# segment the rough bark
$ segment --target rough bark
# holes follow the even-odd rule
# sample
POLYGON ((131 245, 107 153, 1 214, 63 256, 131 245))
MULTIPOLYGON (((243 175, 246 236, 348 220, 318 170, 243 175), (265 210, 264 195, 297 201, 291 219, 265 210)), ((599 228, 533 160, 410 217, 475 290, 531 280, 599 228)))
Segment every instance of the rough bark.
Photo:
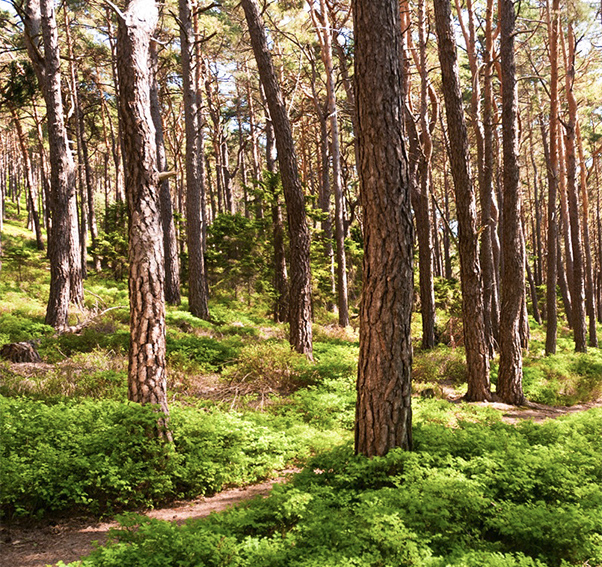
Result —
POLYGON ((468 136, 465 122, 459 78, 457 52, 451 19, 451 8, 449 0, 435 0, 435 18, 444 95, 449 133, 454 133, 454 142, 449 144, 450 161, 456 196, 461 276, 463 324, 468 374, 468 388, 466 399, 470 401, 491 400, 489 371, 490 369, 489 354, 485 335, 481 272, 479 258, 478 235, 476 225, 476 208, 475 195, 469 169, 469 155, 468 136))
POLYGON ((290 270, 289 307, 290 341, 295 350, 312 358, 311 295, 311 275, 309 258, 310 250, 310 235, 306 217, 303 190, 298 173, 297 161, 291 127, 268 47, 264 26, 256 0, 241 0, 249 29, 253 49, 275 133, 279 164, 286 204, 290 239, 290 270))
POLYGON ((521 206, 520 175, 518 161, 518 98, 514 52, 515 17, 513 0, 500 0, 500 56, 502 72, 502 124, 503 146, 503 225, 502 244, 503 266, 501 278, 500 359, 496 395, 505 403, 519 405, 525 401, 522 386, 523 372, 522 368, 521 327, 525 297, 525 255, 521 221, 521 206))
POLYGON ((61 91, 60 59, 57 28, 53 0, 29 0, 24 20, 26 45, 44 95, 47 111, 47 123, 50 154, 51 186, 50 205, 52 221, 48 252, 51 270, 50 290, 45 322, 58 330, 68 326, 68 313, 70 301, 80 305, 83 299, 82 270, 77 222, 76 189, 76 168, 69 146, 63 113, 63 101, 61 91))
MULTIPOLYGON (((178 252, 169 177, 165 176, 160 182, 159 186, 163 239, 165 274, 165 301, 171 305, 179 305, 181 300, 180 293, 180 277, 178 252)), ((159 172, 167 172, 168 170, 164 139, 163 126, 159 96, 159 85, 156 77, 157 67, 157 56, 156 45, 153 41, 151 48, 151 61, 153 72, 153 78, 150 91, 151 113, 155 130, 155 136, 157 156, 157 166, 159 172)))
POLYGON ((199 138, 201 134, 198 118, 198 101, 195 87, 193 63, 195 42, 192 23, 192 7, 191 0, 179 0, 179 17, 183 86, 184 112, 186 135, 186 219, 189 272, 189 309, 192 314, 203 319, 209 319, 206 275, 203 248, 203 221, 201 208, 204 179, 200 175, 199 165, 201 163, 199 152, 199 138))
POLYGON ((364 213, 364 237, 363 288, 360 309, 360 348, 358 373, 355 436, 355 452, 367 456, 384 455, 393 447, 412 448, 411 416, 411 371, 412 353, 410 329, 413 287, 413 229, 410 202, 410 184, 403 135, 404 103, 402 95, 401 29, 398 3, 394 0, 375 2, 368 0, 353 0, 355 40, 355 94, 358 123, 357 138, 359 153, 360 198, 364 213))
MULTIPOLYGON (((132 0, 119 23, 117 43, 117 63, 120 86, 119 110, 123 126, 124 140, 126 195, 129 213, 129 259, 130 329, 131 333, 128 378, 128 398, 136 403, 156 405, 165 417, 168 413, 166 390, 166 333, 165 320, 163 252, 154 125, 150 108, 151 71, 150 42, 158 20, 158 12, 154 0, 132 0)), ((165 418, 160 418, 158 435, 170 437, 165 428, 165 418)))

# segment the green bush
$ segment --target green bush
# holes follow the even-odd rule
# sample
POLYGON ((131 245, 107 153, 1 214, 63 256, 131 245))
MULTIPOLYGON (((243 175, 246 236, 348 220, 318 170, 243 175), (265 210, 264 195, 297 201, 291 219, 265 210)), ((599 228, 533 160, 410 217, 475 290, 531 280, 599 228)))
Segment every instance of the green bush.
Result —
MULTIPOLYGON (((280 418, 246 416, 194 407, 172 407, 169 424, 174 440, 173 445, 166 444, 148 433, 156 428, 157 414, 152 408, 126 402, 93 400, 58 402, 53 405, 22 398, 0 398, 0 415, 1 479, 0 504, 3 517, 40 516, 65 510, 80 509, 98 513, 154 504, 178 497, 188 497, 216 492, 228 484, 240 485, 264 478, 298 457, 306 457, 313 444, 316 431, 301 427, 284 428, 280 418)), ((319 434, 322 444, 334 442, 319 434)))
POLYGON ((316 566, 515 567, 567 567, 571 565, 600 565, 602 557, 602 411, 596 410, 541 425, 526 423, 520 425, 460 423, 456 429, 427 424, 415 427, 415 451, 392 450, 386 457, 367 459, 354 455, 350 444, 314 457, 303 471, 285 485, 275 486, 270 496, 241 506, 236 509, 179 527, 168 523, 132 517, 125 518, 123 529, 114 533, 114 543, 99 549, 82 562, 84 567, 140 567, 150 565, 189 567, 200 565, 245 566, 316 566))

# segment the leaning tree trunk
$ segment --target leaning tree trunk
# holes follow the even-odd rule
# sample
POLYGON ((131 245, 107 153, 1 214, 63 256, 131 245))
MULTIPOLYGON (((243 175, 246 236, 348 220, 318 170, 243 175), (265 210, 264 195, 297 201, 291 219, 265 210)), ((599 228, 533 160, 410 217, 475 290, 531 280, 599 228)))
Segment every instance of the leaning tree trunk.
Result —
POLYGON ((51 210, 52 221, 48 252, 51 276, 49 298, 45 322, 59 330, 68 326, 68 313, 70 300, 79 305, 83 300, 82 270, 77 222, 76 190, 76 168, 69 146, 63 111, 63 102, 61 90, 60 58, 57 28, 53 0, 29 0, 24 17, 25 41, 46 102, 51 175, 51 192, 49 205, 51 210), (40 31, 44 41, 40 40, 40 31))
POLYGON ((280 170, 287 209, 290 240, 290 270, 289 307, 290 341, 295 350, 312 358, 311 296, 310 235, 306 217, 303 189, 298 174, 297 161, 290 122, 268 48, 264 26, 256 0, 241 0, 243 5, 261 81, 263 85, 275 134, 280 170))
POLYGON ((465 398, 470 401, 482 401, 491 399, 489 371, 490 367, 489 354, 485 334, 481 271, 480 269, 475 196, 469 169, 469 155, 468 136, 465 122, 459 78, 457 51, 451 19, 451 8, 449 0, 434 0, 435 16, 438 45, 448 126, 448 131, 454 134, 454 141, 449 144, 449 151, 456 196, 458 224, 462 298, 463 325, 468 374, 468 390, 465 398))
POLYGON ((198 108, 193 66, 195 42, 192 23, 192 11, 191 0, 179 0, 179 16, 182 63, 184 110, 186 134, 186 215, 187 241, 189 264, 189 307, 192 314, 203 319, 209 319, 206 275, 203 245, 203 217, 201 209, 203 186, 204 181, 201 177, 199 151, 201 130, 198 118, 198 108))
POLYGON ((496 393, 503 402, 516 405, 521 405, 525 401, 522 386, 522 363, 521 328, 525 291, 525 255, 521 221, 520 175, 518 161, 518 98, 515 69, 514 52, 514 41, 515 19, 513 0, 500 0, 500 50, 502 74, 502 123, 503 145, 503 224, 502 245, 503 265, 501 275, 500 362, 496 393))
POLYGON ((393 0, 375 2, 371 0, 353 0, 356 49, 355 66, 356 107, 358 123, 357 138, 359 154, 360 196, 364 214, 364 234, 363 289, 360 310, 360 348, 358 372, 355 435, 355 452, 366 456, 385 455, 392 447, 412 448, 411 411, 411 373, 412 351, 410 334, 413 288, 413 229, 411 212, 409 171, 403 136, 404 103, 402 93, 401 29, 398 2, 393 0))
MULTIPOLYGON (((154 0, 133 0, 119 22, 117 45, 117 60, 120 88, 119 109, 123 126, 126 192, 129 214, 129 261, 130 327, 131 331, 128 380, 128 399, 141 404, 155 404, 166 417, 168 410, 166 392, 166 342, 163 253, 155 135, 150 105, 151 75, 150 44, 158 19, 158 12, 154 0)), ((165 430, 165 419, 159 421, 159 435, 170 437, 165 430)))

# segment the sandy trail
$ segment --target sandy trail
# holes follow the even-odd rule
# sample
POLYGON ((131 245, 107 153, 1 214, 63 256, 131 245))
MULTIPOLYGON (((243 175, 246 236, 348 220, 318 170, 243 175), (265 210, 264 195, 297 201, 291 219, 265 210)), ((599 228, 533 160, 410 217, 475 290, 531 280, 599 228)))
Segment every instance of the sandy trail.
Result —
MULTIPOLYGON (((94 548, 94 542, 105 543, 110 529, 118 526, 117 521, 101 522, 83 518, 73 518, 56 523, 31 527, 11 527, 9 532, 5 526, 0 532, 0 567, 42 567, 53 565, 62 560, 66 564, 73 562, 89 554, 94 548)), ((288 474, 296 471, 291 470, 284 476, 247 487, 226 490, 211 497, 200 497, 194 500, 178 502, 167 508, 155 509, 144 513, 147 517, 181 523, 189 519, 197 519, 205 517, 214 512, 220 512, 238 503, 260 496, 267 496, 274 484, 286 481, 288 474)))

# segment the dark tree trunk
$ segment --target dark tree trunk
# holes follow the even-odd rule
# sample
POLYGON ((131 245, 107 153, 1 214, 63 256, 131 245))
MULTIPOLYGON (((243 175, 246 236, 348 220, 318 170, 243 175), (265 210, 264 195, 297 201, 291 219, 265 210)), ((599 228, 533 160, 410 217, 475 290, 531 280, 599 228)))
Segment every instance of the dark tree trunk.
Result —
MULTIPOLYGON (((158 20, 158 11, 153 0, 133 0, 120 20, 117 41, 117 63, 120 86, 119 109, 123 126, 124 142, 126 193, 129 213, 129 259, 130 329, 131 333, 129 359, 128 399, 137 403, 157 405, 164 417, 168 414, 166 391, 166 342, 163 253, 155 135, 150 106, 151 68, 150 42, 158 20)), ((159 421, 159 435, 170 437, 164 418, 159 421)))
MULTIPOLYGON (((557 339, 557 303, 556 292, 558 275, 557 270, 558 248, 557 244, 558 234, 556 215, 558 179, 558 154, 557 150, 558 132, 558 70, 557 53, 559 6, 559 0, 552 0, 552 8, 547 1, 547 19, 550 59, 550 122, 549 131, 550 136, 549 149, 549 155, 546 160, 548 167, 548 236, 546 310, 547 319, 546 328, 546 354, 550 355, 556 353, 557 339)), ((542 121, 542 134, 546 133, 542 121)), ((544 134, 544 151, 547 146, 544 134)))
POLYGON ((589 346, 596 348, 598 347, 594 283, 592 251, 592 246, 590 233, 589 212, 589 200, 587 188, 587 168, 584 154, 579 122, 576 120, 576 130, 580 167, 580 193, 582 201, 583 213, 583 246, 585 253, 586 306, 588 319, 589 346))
POLYGON ((502 243, 503 265, 501 276, 500 361, 496 393, 503 402, 515 405, 524 404, 521 337, 525 296, 525 255, 521 221, 521 207, 520 174, 518 162, 518 96, 515 71, 514 48, 515 17, 513 0, 500 0, 500 51, 502 74, 502 124, 503 146, 503 226, 502 243))
POLYGON ((451 19, 451 8, 449 0, 435 0, 435 17, 444 94, 448 126, 448 131, 454 133, 454 142, 449 144, 450 159, 456 194, 459 240, 464 338, 467 358, 468 380, 468 390, 465 398, 470 401, 482 401, 491 399, 489 371, 490 367, 489 356, 485 334, 481 271, 480 269, 475 196, 469 169, 469 154, 468 137, 464 115, 457 60, 457 51, 451 19))
POLYGON ((289 307, 288 302, 288 282, 285 246, 285 236, 279 192, 277 186, 278 178, 276 174, 276 149, 272 123, 268 116, 266 122, 266 167, 270 175, 267 181, 271 190, 272 203, 271 208, 274 249, 274 287, 276 294, 276 299, 274 305, 274 321, 279 322, 284 322, 288 320, 289 307))
POLYGON ((413 287, 412 259, 413 253, 413 229, 410 202, 410 185, 403 133, 404 102, 402 92, 401 31, 398 1, 392 0, 376 2, 368 0, 353 0, 355 40, 355 92, 358 124, 357 137, 359 156, 360 196, 364 214, 364 236, 363 289, 360 310, 360 349, 357 386, 358 398, 356 407, 355 452, 367 456, 384 455, 393 447, 412 448, 411 411, 411 374, 412 352, 410 333, 413 287))
POLYGON ((32 166, 27 146, 27 143, 17 111, 12 107, 9 108, 17 131, 17 136, 22 155, 28 193, 28 200, 31 212, 36 240, 36 245, 38 250, 44 250, 44 246, 38 212, 36 206, 33 189, 33 183, 32 166))
POLYGON ((347 269, 345 246, 344 209, 343 186, 341 166, 341 159, 337 105, 335 87, 335 76, 332 55, 332 45, 331 28, 325 0, 320 0, 320 25, 318 30, 321 46, 322 58, 326 72, 326 80, 328 103, 328 115, 330 123, 331 139, 331 150, 333 169, 333 184, 335 199, 335 230, 337 269, 337 285, 339 325, 346 328, 349 324, 347 269))
POLYGON ((575 143, 577 118, 577 103, 573 91, 575 76, 574 58, 575 40, 572 25, 569 20, 568 29, 568 55, 565 48, 563 39, 563 50, 565 54, 566 78, 566 95, 568 100, 569 118, 565 124, 566 134, 567 193, 569 209, 571 240, 573 256, 573 272, 571 293, 573 314, 573 326, 576 352, 587 352, 587 335, 584 280, 584 267, 582 247, 580 208, 577 185, 577 160, 575 143))
MULTIPOLYGON (((169 177, 166 173, 161 180, 159 186, 165 267, 165 301, 171 305, 179 305, 181 300, 180 293, 180 279, 178 251, 170 187, 169 177)), ((153 42, 151 46, 151 60, 153 76, 150 95, 151 112, 155 129, 155 136, 157 152, 157 163, 158 171, 164 173, 168 171, 164 140, 163 124, 161 114, 159 94, 159 85, 156 78, 157 62, 156 44, 153 42)))
POLYGON ((27 14, 25 18, 26 44, 43 92, 47 109, 47 124, 50 150, 51 184, 50 206, 52 217, 52 224, 48 250, 51 269, 50 291, 45 323, 57 329, 65 328, 68 324, 68 312, 70 300, 79 305, 83 300, 82 272, 79 237, 77 224, 76 187, 76 167, 69 147, 63 113, 58 37, 53 0, 30 0, 27 6, 27 14), (43 39, 43 57, 41 53, 40 28, 43 39))
POLYGON ((206 276, 203 245, 203 217, 201 209, 204 183, 199 166, 201 162, 199 152, 201 131, 198 119, 198 101, 195 87, 193 63, 195 41, 192 24, 192 9, 191 0, 179 0, 180 35, 182 62, 183 88, 186 137, 186 210, 187 242, 189 266, 189 306, 191 314, 203 319, 209 318, 206 276))
POLYGON ((303 189, 298 174, 297 161, 291 127, 282 95, 277 80, 267 42, 264 26, 256 0, 242 0, 253 48, 270 113, 275 135, 283 187, 286 202, 290 240, 290 274, 289 305, 290 341, 295 350, 312 358, 311 295, 310 246, 310 235, 306 217, 303 189))
POLYGON ((494 207, 494 189, 493 185, 494 163, 493 89, 492 83, 493 67, 493 0, 488 0, 486 15, 486 43, 484 57, 484 91, 483 114, 483 159, 479 182, 481 209, 481 224, 483 228, 482 243, 480 258, 483 274, 484 320, 486 332, 490 342, 490 354, 493 354, 493 347, 499 334, 500 311, 498 281, 494 252, 493 241, 497 233, 496 219, 491 215, 494 207))

